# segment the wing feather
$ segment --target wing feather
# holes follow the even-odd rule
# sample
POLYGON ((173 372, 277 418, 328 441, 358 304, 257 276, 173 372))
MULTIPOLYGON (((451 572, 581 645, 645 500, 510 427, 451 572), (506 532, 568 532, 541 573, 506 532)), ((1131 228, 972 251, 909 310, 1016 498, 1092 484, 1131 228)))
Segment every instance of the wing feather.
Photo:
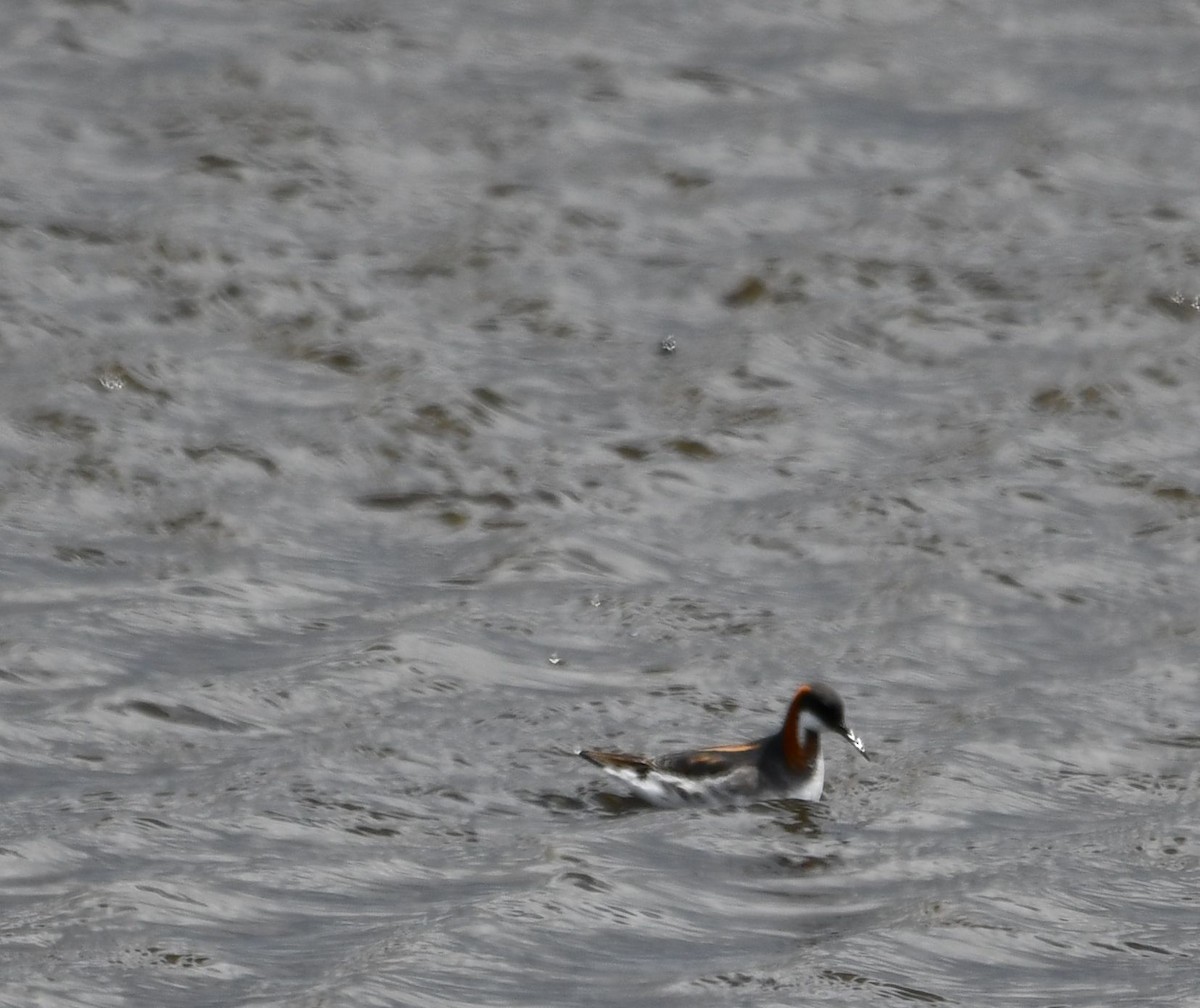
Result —
POLYGON ((762 746, 759 742, 745 744, 721 746, 698 750, 673 753, 654 761, 654 765, 657 769, 694 778, 717 776, 730 773, 743 768, 757 764, 762 746))

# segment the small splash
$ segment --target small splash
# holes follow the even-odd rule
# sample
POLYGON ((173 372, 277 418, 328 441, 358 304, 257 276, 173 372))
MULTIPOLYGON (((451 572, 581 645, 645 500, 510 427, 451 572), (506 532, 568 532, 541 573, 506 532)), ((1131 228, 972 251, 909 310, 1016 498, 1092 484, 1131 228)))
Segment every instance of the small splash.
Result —
POLYGON ((552 652, 547 659, 550 664, 556 666, 562 663, 563 659, 559 656, 557 652, 552 652))
POLYGON ((149 395, 161 402, 171 399, 169 393, 162 389, 155 387, 155 380, 152 370, 144 370, 140 373, 119 363, 110 363, 97 369, 94 378, 98 385, 107 392, 128 391, 149 395))
POLYGON ((1200 295, 1186 294, 1179 290, 1169 293, 1160 290, 1150 292, 1147 296, 1147 302, 1150 307, 1162 314, 1177 321, 1186 322, 1194 321, 1200 310, 1200 295))

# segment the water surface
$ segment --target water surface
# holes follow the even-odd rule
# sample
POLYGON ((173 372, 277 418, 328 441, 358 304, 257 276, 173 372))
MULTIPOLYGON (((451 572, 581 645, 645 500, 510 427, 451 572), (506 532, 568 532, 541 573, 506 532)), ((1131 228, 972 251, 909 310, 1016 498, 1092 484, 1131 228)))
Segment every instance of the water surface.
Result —
POLYGON ((1198 17, 1192 4, 871 3, 495 4, 132 2, 10 3, 0 15, 0 480, 4 814, 0 837, 0 1005, 245 1005, 1195 1005, 1200 982, 1197 615, 1200 243, 1198 17), (832 746, 824 801, 662 812, 623 799, 570 752, 581 743, 656 751, 765 734, 801 680, 835 683, 876 762, 832 746))

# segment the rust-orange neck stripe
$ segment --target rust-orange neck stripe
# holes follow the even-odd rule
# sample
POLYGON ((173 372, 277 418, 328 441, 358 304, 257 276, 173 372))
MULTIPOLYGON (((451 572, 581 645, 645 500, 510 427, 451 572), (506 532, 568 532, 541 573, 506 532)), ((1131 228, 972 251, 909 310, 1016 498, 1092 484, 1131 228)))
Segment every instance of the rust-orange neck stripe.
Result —
POLYGON ((805 698, 811 689, 806 685, 799 688, 789 707, 782 730, 783 754, 789 768, 793 773, 801 774, 808 771, 819 754, 820 738, 819 733, 806 730, 801 739, 800 726, 800 717, 805 698))

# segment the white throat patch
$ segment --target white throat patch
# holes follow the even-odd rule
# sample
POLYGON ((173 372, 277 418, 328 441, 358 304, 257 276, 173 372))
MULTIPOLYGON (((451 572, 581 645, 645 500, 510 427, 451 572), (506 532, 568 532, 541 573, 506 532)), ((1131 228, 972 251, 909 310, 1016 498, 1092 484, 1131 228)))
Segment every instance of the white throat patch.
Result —
POLYGON ((802 734, 805 731, 819 732, 827 730, 827 726, 809 711, 806 710, 801 712, 799 723, 799 729, 802 734))

